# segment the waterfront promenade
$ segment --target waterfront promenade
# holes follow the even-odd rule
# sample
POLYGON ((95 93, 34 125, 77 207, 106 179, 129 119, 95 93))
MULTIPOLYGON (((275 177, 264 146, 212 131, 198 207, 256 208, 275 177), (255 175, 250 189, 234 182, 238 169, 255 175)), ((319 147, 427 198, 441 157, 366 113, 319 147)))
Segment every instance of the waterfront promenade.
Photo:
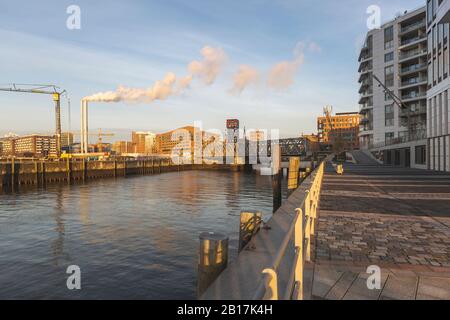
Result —
MULTIPOLYGON (((366 300, 381 299, 450 299, 450 175, 437 172, 382 166, 372 161, 363 161, 367 164, 344 164, 345 175, 337 175, 329 162, 323 181, 319 207, 319 216, 316 236, 313 241, 312 261, 305 264, 304 275, 304 299, 362 299, 366 300), (367 289, 367 268, 374 265, 381 268, 380 289, 367 289)), ((293 220, 293 212, 300 204, 302 196, 309 187, 307 179, 280 208, 268 224, 270 230, 262 230, 255 237, 247 249, 223 272, 202 297, 204 299, 251 299, 256 290, 263 269, 269 266, 293 220)), ((294 256, 294 250, 288 250, 278 272, 278 285, 283 293, 294 256)))
POLYGON ((374 165, 346 164, 344 176, 337 175, 329 164, 324 178, 317 235, 314 256, 314 273, 312 299, 450 299, 450 175, 444 173, 374 165), (368 290, 366 283, 367 275, 366 268, 370 265, 378 265, 381 269, 381 290, 368 290))

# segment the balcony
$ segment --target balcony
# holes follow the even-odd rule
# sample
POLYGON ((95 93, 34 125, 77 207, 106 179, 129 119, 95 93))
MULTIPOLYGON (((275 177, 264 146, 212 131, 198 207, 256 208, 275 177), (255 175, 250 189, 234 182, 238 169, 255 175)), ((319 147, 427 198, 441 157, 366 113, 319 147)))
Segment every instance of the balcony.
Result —
POLYGON ((411 106, 408 108, 404 108, 400 110, 399 115, 399 116, 403 118, 407 118, 409 116, 416 116, 421 114, 425 114, 427 113, 427 109, 426 105, 422 105, 418 106, 411 106))
POLYGON ((411 78, 407 80, 401 82, 400 84, 400 88, 408 87, 416 85, 426 84, 427 82, 427 78, 425 77, 414 77, 416 78, 411 78))
POLYGON ((372 48, 366 45, 361 49, 361 50, 359 58, 359 61, 363 61, 368 59, 371 58, 372 58, 372 48))
POLYGON ((411 38, 407 39, 402 41, 400 47, 405 47, 413 43, 419 42, 427 39, 427 36, 425 35, 420 35, 422 36, 418 36, 411 38))
POLYGON ((372 63, 369 59, 369 61, 365 61, 360 63, 358 70, 358 72, 362 73, 367 72, 372 70, 373 66, 372 67, 372 63))
POLYGON ((426 70, 427 68, 427 64, 425 63, 420 63, 418 64, 417 64, 402 68, 400 71, 400 75, 404 75, 409 73, 414 72, 421 70, 426 70))
POLYGON ((363 113, 364 113, 372 109, 373 109, 373 103, 369 102, 367 102, 360 105, 360 114, 363 113))
POLYGON ((412 99, 416 99, 426 97, 426 92, 421 92, 413 91, 405 95, 402 95, 401 98, 403 101, 412 99))
POLYGON ((416 30, 423 27, 426 27, 426 23, 425 19, 424 19, 417 22, 404 27, 400 29, 400 35, 402 35, 411 31, 416 30))
POLYGON ((360 124, 362 125, 369 124, 371 120, 368 118, 363 118, 361 119, 360 120, 360 124))
POLYGON ((419 57, 427 54, 427 49, 420 49, 422 50, 414 49, 416 50, 411 50, 400 54, 399 57, 399 62, 400 62, 413 58, 419 57))
POLYGON ((359 90, 359 93, 362 94, 368 92, 372 92, 371 86, 372 88, 373 82, 371 80, 367 79, 361 82, 361 86, 359 90))
POLYGON ((373 127, 370 122, 368 125, 360 126, 360 130, 359 135, 360 136, 372 135, 373 133, 373 127))
POLYGON ((364 91, 360 94, 360 97, 359 104, 364 104, 365 102, 365 100, 369 99, 373 93, 372 89, 368 89, 370 90, 364 91))

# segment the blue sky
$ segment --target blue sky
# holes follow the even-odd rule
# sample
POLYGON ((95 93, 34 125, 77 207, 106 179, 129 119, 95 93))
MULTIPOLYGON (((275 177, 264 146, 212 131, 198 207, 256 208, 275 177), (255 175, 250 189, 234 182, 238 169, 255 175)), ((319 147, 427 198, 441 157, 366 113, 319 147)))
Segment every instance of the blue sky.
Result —
MULTIPOLYGON (((315 131, 317 116, 321 114, 324 105, 332 105, 337 112, 358 110, 357 54, 366 32, 367 7, 374 4, 381 7, 382 22, 391 19, 398 13, 424 6, 425 0, 385 0, 381 1, 349 0, 338 1, 332 0, 236 0, 84 1, 12 1, 0 0, 0 85, 8 83, 53 83, 65 89, 70 93, 72 109, 71 130, 79 130, 79 104, 82 97, 103 91, 114 90, 120 85, 131 87, 148 88, 170 71, 181 76, 187 74, 187 66, 191 61, 201 59, 200 50, 206 45, 224 50, 227 59, 214 83, 208 86, 197 79, 192 80, 190 88, 165 100, 148 103, 90 103, 90 127, 125 131, 135 129, 159 132, 192 123, 201 120, 206 128, 224 128, 226 118, 239 118, 247 128, 280 128, 282 137, 294 136, 315 131), (315 45, 315 50, 305 50, 304 61, 295 74, 294 82, 290 87, 280 90, 269 89, 264 83, 265 76, 277 62, 293 60, 293 50, 299 42, 315 45), (239 95, 230 94, 234 74, 242 63, 251 66, 261 74, 260 85, 250 86, 239 95), (66 29, 66 8, 73 3, 81 7, 81 30, 66 29)), ((49 96, 0 93, 0 105, 2 109, 0 120, 0 132, 50 132, 54 130, 53 104, 49 96)), ((63 102, 63 131, 68 129, 67 105, 63 102)))

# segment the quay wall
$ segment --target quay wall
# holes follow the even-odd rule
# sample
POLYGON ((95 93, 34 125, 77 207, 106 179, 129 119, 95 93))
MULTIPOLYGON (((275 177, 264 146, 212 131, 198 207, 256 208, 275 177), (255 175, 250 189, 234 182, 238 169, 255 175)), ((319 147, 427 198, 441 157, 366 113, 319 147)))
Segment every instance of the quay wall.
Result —
POLYGON ((132 175, 147 175, 189 170, 211 170, 244 171, 244 165, 200 164, 184 164, 180 165, 172 163, 171 159, 129 160, 97 160, 93 161, 81 160, 68 160, 54 161, 37 160, 33 161, 21 161, 17 160, 0 162, 0 192, 5 188, 12 188, 22 185, 29 185, 44 186, 49 183, 69 183, 73 181, 82 181, 105 178, 124 177, 132 175))

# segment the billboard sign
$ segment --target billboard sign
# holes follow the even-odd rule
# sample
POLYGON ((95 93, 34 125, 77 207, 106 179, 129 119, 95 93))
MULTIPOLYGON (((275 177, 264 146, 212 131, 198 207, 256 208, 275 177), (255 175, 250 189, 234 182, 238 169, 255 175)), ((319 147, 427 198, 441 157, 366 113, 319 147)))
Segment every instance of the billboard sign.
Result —
POLYGON ((228 129, 232 129, 236 130, 239 129, 239 120, 237 119, 228 119, 226 122, 226 128, 228 129))

